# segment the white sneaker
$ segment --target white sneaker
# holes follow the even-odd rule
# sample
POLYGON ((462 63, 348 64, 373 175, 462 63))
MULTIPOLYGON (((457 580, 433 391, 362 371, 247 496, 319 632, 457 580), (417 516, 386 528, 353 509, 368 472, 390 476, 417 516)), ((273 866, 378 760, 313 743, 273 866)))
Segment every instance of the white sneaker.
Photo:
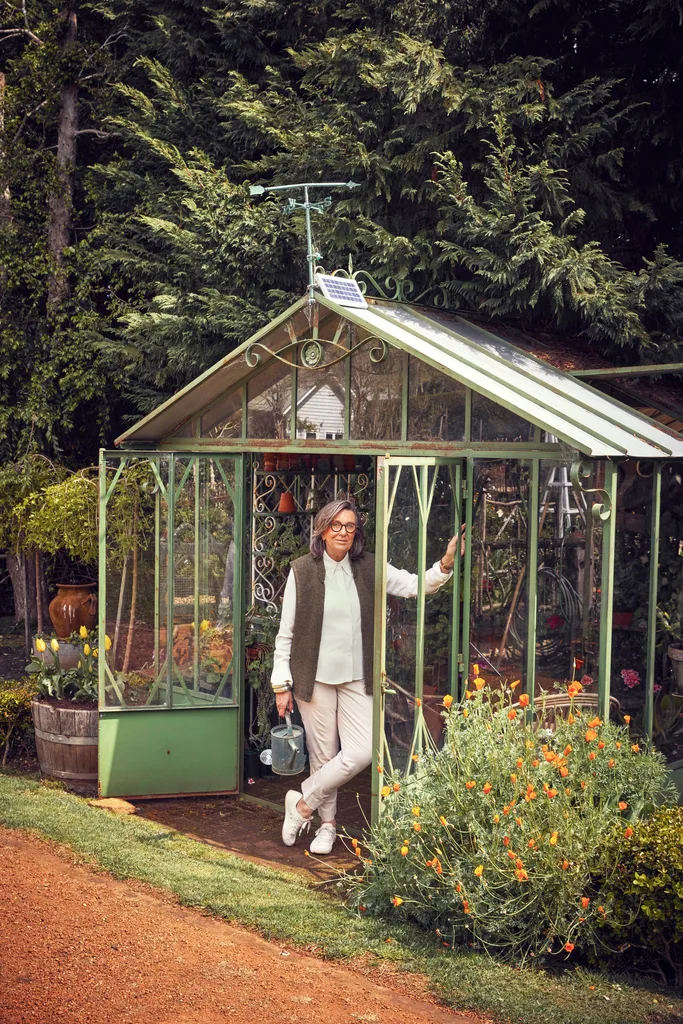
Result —
POLYGON ((301 832, 306 831, 310 828, 310 818, 306 818, 297 811, 297 803, 302 797, 302 793, 292 790, 287 792, 285 799, 285 816, 282 829, 282 840, 285 846, 293 846, 297 838, 301 832))
POLYGON ((310 853, 315 854, 330 854, 337 837, 336 827, 330 823, 323 823, 317 831, 310 845, 310 853))

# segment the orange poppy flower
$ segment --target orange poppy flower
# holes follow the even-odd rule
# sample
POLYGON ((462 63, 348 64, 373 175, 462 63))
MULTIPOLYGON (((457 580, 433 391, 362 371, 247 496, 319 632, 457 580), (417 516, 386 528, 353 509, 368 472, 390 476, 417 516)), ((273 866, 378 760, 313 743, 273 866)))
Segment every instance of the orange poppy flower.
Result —
POLYGON ((631 746, 631 750, 635 753, 639 752, 641 748, 640 747, 637 743, 636 743, 631 746))
POLYGON ((604 906, 600 905, 597 907, 597 911, 602 914, 604 915, 605 914, 605 910, 604 906))
POLYGON ((518 758, 516 762, 517 767, 521 769, 522 768, 524 763, 522 758, 518 758))
POLYGON ((569 772, 568 767, 564 766, 560 769, 560 773, 563 778, 565 778, 568 776, 569 772))
POLYGON ((419 806, 416 806, 412 807, 412 814, 417 817, 421 816, 420 815, 420 808, 419 806))
POLYGON ((529 695, 525 693, 520 695, 519 702, 520 707, 525 708, 529 705, 530 701, 529 695))
POLYGON ((630 724, 631 718, 631 716, 629 715, 624 715, 624 721, 627 725, 630 724))
POLYGON ((517 775, 514 773, 513 772, 510 776, 510 780, 512 784, 515 784, 517 780, 517 775))
POLYGON ((584 897, 581 898, 581 904, 583 909, 587 909, 590 903, 590 898, 584 896, 584 897))
POLYGON ((610 759, 608 763, 608 767, 612 769, 615 765, 615 763, 614 759, 610 759))
POLYGON ((528 848, 533 849, 535 846, 535 841, 532 837, 528 842, 527 844, 528 848))
POLYGON ((398 907, 403 903, 403 899, 402 898, 398 896, 394 896, 394 897, 391 902, 395 906, 393 907, 398 907))
POLYGON ((472 667, 472 672, 474 676, 474 677, 478 677, 480 673, 479 665, 475 662, 472 667))
POLYGON ((594 751, 593 751, 588 755, 588 759, 592 761, 593 760, 595 759, 596 755, 594 751))
POLYGON ((417 832, 421 831, 422 827, 420 823, 416 821, 415 821, 413 825, 413 830, 417 832))
POLYGON ((400 788, 400 784, 396 783, 394 783, 392 788, 394 792, 399 792, 401 787, 400 788))
POLYGON ((516 817, 515 820, 516 824, 521 827, 522 825, 522 820, 520 817, 516 817))
POLYGON ((614 743, 617 750, 620 750, 622 746, 621 742, 618 741, 614 743))
POLYGON ((403 845, 400 850, 400 854, 405 857, 408 854, 409 850, 408 846, 403 845))
POLYGON ((563 753, 566 758, 573 750, 572 746, 568 744, 565 748, 563 753))
POLYGON ((575 946, 574 944, 570 942, 566 942, 564 946, 565 950, 570 953, 574 950, 575 946))
POLYGON ((384 786, 381 791, 381 795, 382 797, 386 797, 390 794, 391 790, 389 786, 384 786))
POLYGON ((626 839, 630 839, 633 835, 633 831, 631 827, 627 827, 624 831, 624 836, 626 839))
POLYGON ((515 864, 518 869, 523 868, 523 862, 520 857, 515 860, 515 864))
POLYGON ((554 788, 551 787, 547 792, 547 795, 549 799, 553 799, 557 794, 558 791, 554 788))
POLYGON ((383 767, 380 765, 378 765, 377 768, 377 772, 380 774, 384 773, 383 772, 383 767))
POLYGON ((492 787, 490 783, 486 782, 482 788, 483 793, 486 795, 491 791, 492 787))
POLYGON ((422 700, 419 698, 415 698, 415 703, 418 708, 421 707, 422 703, 422 700))
POLYGON ((465 692, 465 696, 467 700, 471 699, 474 695, 474 691, 466 690, 465 692))
POLYGON ((526 870, 522 869, 518 869, 514 872, 519 882, 528 880, 528 874, 526 870))
POLYGON ((532 762, 532 766, 534 767, 538 767, 540 762, 539 761, 538 759, 534 759, 532 762))
POLYGON ((476 781, 472 780, 469 781, 465 783, 466 787, 468 790, 474 788, 476 785, 476 781))
POLYGON ((586 732, 584 736, 585 742, 591 742, 597 738, 597 734, 594 730, 589 728, 586 732))
POLYGON ((506 835, 503 838, 503 842, 505 846, 508 846, 510 841, 510 837, 506 835))
POLYGON ((574 715, 570 713, 568 716, 568 720, 569 724, 573 724, 575 723, 575 719, 574 715))
POLYGON ((605 744, 604 741, 599 741, 597 745, 600 750, 604 749, 605 748, 605 744))
POLYGON ((509 859, 514 860, 516 859, 516 855, 514 851, 508 849, 507 854, 509 858, 509 859))
POLYGON ((511 708, 509 711, 507 716, 510 721, 515 720, 517 716, 517 712, 515 709, 511 708))
POLYGON ((444 696, 442 704, 448 709, 453 703, 453 697, 450 693, 444 696))
POLYGON ((549 844, 553 846, 557 844, 558 838, 558 832, 553 832, 550 837, 549 842, 549 844))
POLYGON ((413 754, 412 757, 412 761, 416 763, 419 761, 419 755, 415 754, 413 754))
POLYGON ((628 807, 628 803, 625 801, 619 801, 618 806, 618 808, 622 811, 626 810, 628 807))
POLYGON ((498 824, 500 821, 500 816, 499 814, 495 814, 492 820, 494 824, 498 824))
POLYGON ((445 827, 448 825, 447 819, 442 815, 439 818, 440 823, 445 827))
POLYGON ((582 790, 585 790, 586 786, 586 782, 582 780, 580 784, 582 790))
POLYGON ((469 712, 467 708, 466 707, 463 711, 463 716, 466 720, 469 716, 469 712))
POLYGON ((479 864, 474 870, 474 875, 479 878, 481 878, 483 874, 484 870, 484 869, 483 865, 479 864))
POLYGON ((588 723, 588 728, 596 728, 602 726, 603 722, 600 718, 596 716, 588 723))
POLYGON ((567 859, 563 860, 562 865, 561 865, 563 870, 567 870, 569 867, 569 863, 567 859))
POLYGON ((571 794, 571 789, 568 787, 566 787, 565 790, 565 794, 568 796, 572 795, 571 794))
POLYGON ((463 912, 466 914, 470 914, 470 908, 469 904, 467 900, 464 900, 462 904, 463 912))
POLYGON ((474 684, 477 690, 481 690, 485 684, 485 679, 484 679, 480 677, 475 680, 475 684, 474 684))

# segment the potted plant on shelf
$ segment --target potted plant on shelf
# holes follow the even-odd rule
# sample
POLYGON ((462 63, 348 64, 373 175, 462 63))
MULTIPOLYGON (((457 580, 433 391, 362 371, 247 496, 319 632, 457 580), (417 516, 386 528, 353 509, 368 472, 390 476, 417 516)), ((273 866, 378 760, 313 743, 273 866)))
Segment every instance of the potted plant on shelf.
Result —
MULTIPOLYGON (((38 757, 42 773, 70 782, 91 784, 97 780, 98 695, 97 672, 98 648, 86 627, 82 627, 68 638, 68 646, 78 651, 78 660, 72 668, 61 663, 62 644, 56 636, 36 636, 35 652, 25 670, 35 678, 38 693, 31 705, 38 757)), ((111 643, 107 636, 105 643, 108 649, 111 643)))

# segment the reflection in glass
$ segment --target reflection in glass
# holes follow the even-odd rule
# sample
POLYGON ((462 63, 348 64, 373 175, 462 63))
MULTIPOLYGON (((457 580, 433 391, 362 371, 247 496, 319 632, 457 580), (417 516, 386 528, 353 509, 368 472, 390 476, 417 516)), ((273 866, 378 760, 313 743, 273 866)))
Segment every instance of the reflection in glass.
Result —
POLYGON ((232 607, 234 576, 234 474, 232 461, 194 457, 176 461, 176 497, 174 543, 174 621, 173 638, 174 682, 173 705, 228 703, 232 692, 232 607))
MULTIPOLYGON (((540 476, 539 543, 537 593, 536 658, 536 690, 551 691, 556 684, 575 679, 581 681, 588 692, 597 692, 600 624, 600 589, 602 525, 594 520, 583 492, 575 488, 570 480, 570 463, 542 462, 540 476)), ((603 478, 601 465, 596 463, 596 479, 585 486, 601 487, 603 478)))
POLYGON ((373 343, 369 342, 352 356, 351 437, 362 439, 401 439, 401 414, 403 378, 403 354, 396 349, 389 347, 385 358, 375 364, 370 357, 373 343))
POLYGON ((465 403, 466 387, 438 370, 411 356, 409 371, 409 389, 408 440, 463 440, 465 432, 465 403))
MULTIPOLYGON (((234 464, 233 459, 166 456, 128 457, 108 501, 106 521, 107 576, 106 593, 106 631, 112 642, 106 655, 105 704, 108 708, 190 704, 206 706, 232 702, 232 612, 235 577, 234 518, 234 464), (173 521, 169 514, 169 502, 173 499, 173 521), (169 608, 174 618, 168 629, 169 608), (173 643, 169 661, 169 633, 173 643)), ((120 462, 115 457, 111 460, 112 471, 120 462)), ((113 471, 107 475, 110 486, 113 481, 113 471)))
POLYGON ((494 688, 524 677, 527 625, 527 578, 529 467, 519 460, 476 460, 474 468, 470 634, 469 664, 477 663, 484 678, 494 688))
POLYGON ((533 440, 534 426, 519 416, 473 390, 472 402, 471 440, 478 442, 482 441, 503 442, 523 442, 533 440))
MULTIPOLYGON (((394 770, 407 770, 414 729, 417 604, 415 600, 387 596, 386 657, 387 684, 392 693, 387 693, 385 699, 385 735, 394 770)), ((396 568, 416 571, 417 563, 419 528, 419 504, 412 467, 389 467, 389 493, 392 493, 398 473, 398 485, 388 528, 388 562, 396 568)))
POLYGON ((261 373, 248 382, 248 400, 247 431, 249 438, 282 439, 290 438, 291 409, 291 367, 273 359, 261 373))
POLYGON ((683 759, 683 665, 682 655, 683 619, 683 468, 680 463, 669 463, 662 467, 658 589, 657 606, 657 656, 655 662, 655 695, 653 739, 658 749, 662 751, 670 762, 683 759))
POLYGON ((201 416, 201 436, 216 439, 240 438, 242 433, 242 389, 239 388, 225 396, 201 416))
POLYGON ((630 460, 618 466, 619 500, 617 510, 614 558, 614 612, 612 622, 612 677, 610 681, 610 693, 617 698, 623 709, 633 716, 643 711, 647 657, 647 629, 648 593, 650 577, 650 534, 652 494, 652 479, 651 466, 645 471, 638 462, 630 460))
MULTIPOLYGON (((104 653, 106 664, 104 703, 107 707, 164 705, 166 701, 166 608, 160 599, 155 577, 156 550, 155 527, 162 536, 168 530, 168 507, 166 494, 169 472, 169 457, 139 458, 128 456, 109 499, 106 514, 106 557, 107 567, 105 632, 111 641, 111 649, 104 653)), ((107 480, 110 487, 114 481, 114 474, 124 460, 113 456, 107 461, 107 480)), ((166 568, 162 562, 160 572, 166 568)))
POLYGON ((340 362, 327 369, 307 370, 300 367, 297 377, 297 437, 311 439, 338 439, 343 437, 345 396, 344 363, 340 362))

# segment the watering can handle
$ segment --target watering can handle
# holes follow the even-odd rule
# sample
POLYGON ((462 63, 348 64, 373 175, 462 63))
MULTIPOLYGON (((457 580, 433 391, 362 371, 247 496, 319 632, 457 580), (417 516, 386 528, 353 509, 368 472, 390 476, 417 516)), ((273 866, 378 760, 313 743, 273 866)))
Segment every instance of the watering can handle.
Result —
POLYGON ((289 712, 285 712, 285 717, 288 733, 290 736, 293 735, 293 731, 291 719, 291 715, 289 712))

